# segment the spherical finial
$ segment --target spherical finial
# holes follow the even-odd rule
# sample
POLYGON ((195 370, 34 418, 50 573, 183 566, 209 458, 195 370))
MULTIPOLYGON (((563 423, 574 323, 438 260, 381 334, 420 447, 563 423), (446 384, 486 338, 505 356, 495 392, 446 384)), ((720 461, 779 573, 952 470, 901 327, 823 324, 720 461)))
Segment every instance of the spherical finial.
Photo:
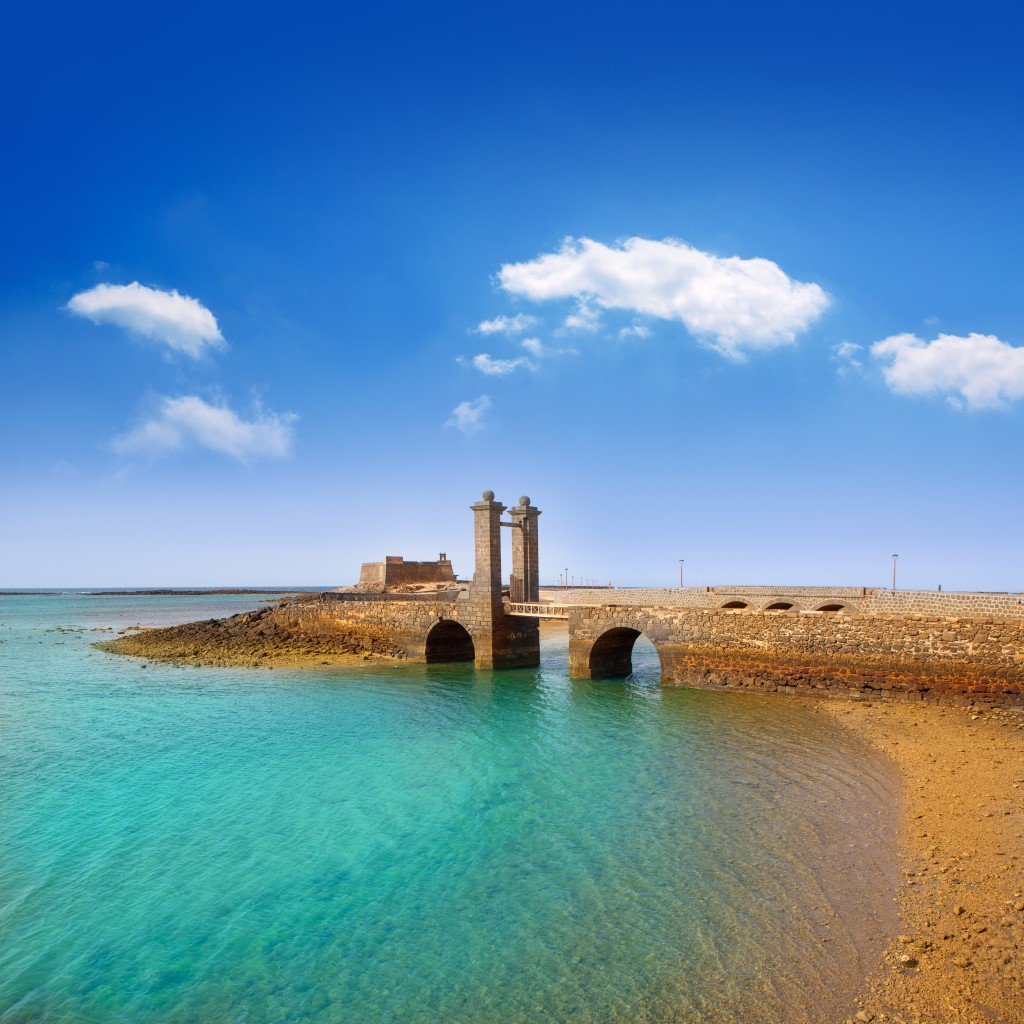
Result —
POLYGON ((524 495, 519 498, 519 505, 522 507, 527 507, 530 505, 530 501, 529 497, 524 495))
POLYGON ((491 490, 486 490, 483 492, 482 499, 485 501, 494 501, 494 492, 491 490))

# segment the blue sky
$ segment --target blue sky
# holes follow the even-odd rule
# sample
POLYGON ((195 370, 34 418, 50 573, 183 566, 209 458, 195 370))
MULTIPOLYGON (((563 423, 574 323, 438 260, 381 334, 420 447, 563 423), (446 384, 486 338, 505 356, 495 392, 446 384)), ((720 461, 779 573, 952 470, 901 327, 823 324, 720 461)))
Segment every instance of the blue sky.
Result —
POLYGON ((1016 51, 1021 25, 1008 5, 820 4, 441 5, 243 7, 211 3, 162 9, 108 4, 15 10, 0 36, 4 159, 0 262, 1 587, 351 583, 363 559, 450 553, 461 576, 472 572, 468 505, 487 487, 509 503, 525 492, 542 508, 542 574, 672 586, 684 557, 688 583, 886 583, 897 551, 901 587, 1023 589, 1024 307, 1020 304, 1024 74, 1016 51))

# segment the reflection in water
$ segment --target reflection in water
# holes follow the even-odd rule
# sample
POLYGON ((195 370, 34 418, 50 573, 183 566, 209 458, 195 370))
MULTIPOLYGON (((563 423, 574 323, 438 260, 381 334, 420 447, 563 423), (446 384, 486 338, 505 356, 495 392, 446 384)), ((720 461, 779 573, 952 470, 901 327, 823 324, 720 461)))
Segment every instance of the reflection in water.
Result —
MULTIPOLYGON (((638 640, 627 680, 569 681, 565 638, 547 639, 540 668, 482 674, 463 664, 304 672, 184 669, 113 658, 90 648, 93 633, 45 633, 55 623, 85 627, 169 616, 166 600, 18 599, 0 602, 2 651, 0 780, 4 793, 0 889, 0 1020, 277 1021, 801 1021, 844 1016, 859 976, 877 956, 881 931, 892 928, 894 780, 886 763, 800 702, 660 688, 656 654, 638 640)), ((219 615, 209 598, 177 600, 179 618, 219 615)))

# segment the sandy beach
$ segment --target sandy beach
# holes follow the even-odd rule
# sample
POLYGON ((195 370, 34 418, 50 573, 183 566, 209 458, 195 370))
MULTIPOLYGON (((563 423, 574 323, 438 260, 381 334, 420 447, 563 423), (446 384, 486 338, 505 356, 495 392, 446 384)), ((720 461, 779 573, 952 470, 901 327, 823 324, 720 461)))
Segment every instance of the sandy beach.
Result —
POLYGON ((1024 1022, 1024 712, 1000 710, 981 712, 969 708, 835 701, 818 703, 818 712, 830 715, 884 752, 897 766, 904 781, 901 836, 902 881, 898 899, 903 928, 885 953, 885 962, 868 979, 856 1021, 927 1022, 1024 1022))

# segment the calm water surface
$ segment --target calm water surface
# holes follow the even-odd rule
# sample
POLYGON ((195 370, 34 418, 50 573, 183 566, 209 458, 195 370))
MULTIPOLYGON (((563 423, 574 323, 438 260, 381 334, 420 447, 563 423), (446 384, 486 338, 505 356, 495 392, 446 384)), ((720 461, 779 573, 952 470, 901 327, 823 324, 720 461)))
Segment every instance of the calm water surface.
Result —
POLYGON ((102 654, 89 645, 109 635, 93 630, 221 616, 254 607, 254 597, 63 597, 0 597, 0 1021, 11 1022, 489 1022, 818 1021, 845 1016, 858 983, 894 929, 896 780, 889 764, 801 701, 661 689, 653 651, 635 658, 636 673, 624 682, 570 682, 565 638, 547 640, 541 668, 486 674, 461 666, 269 671, 175 668, 102 654))

